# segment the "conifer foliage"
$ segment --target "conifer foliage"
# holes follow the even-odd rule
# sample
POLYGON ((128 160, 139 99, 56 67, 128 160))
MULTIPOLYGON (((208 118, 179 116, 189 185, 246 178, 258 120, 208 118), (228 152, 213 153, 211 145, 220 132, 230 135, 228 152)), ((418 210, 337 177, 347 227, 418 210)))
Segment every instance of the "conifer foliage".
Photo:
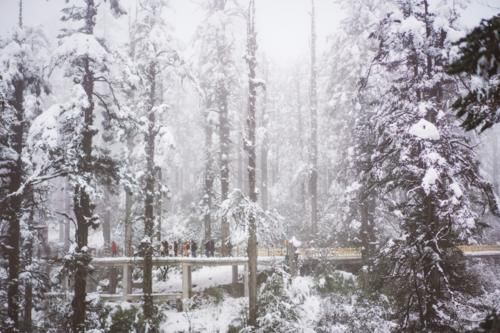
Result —
POLYGON ((391 209, 398 219, 400 235, 386 244, 377 267, 383 271, 381 277, 384 283, 391 283, 400 309, 400 325, 402 330, 445 330, 453 327, 459 301, 456 292, 471 292, 462 254, 454 247, 459 244, 476 242, 482 227, 480 222, 481 212, 488 210, 498 215, 498 211, 490 184, 483 180, 477 167, 476 157, 470 147, 470 142, 456 126, 448 106, 456 91, 453 81, 445 72, 444 67, 447 61, 450 42, 448 38, 454 31, 455 14, 450 3, 443 2, 435 3, 424 0, 398 2, 381 40, 381 56, 378 62, 391 78, 386 100, 377 115, 381 121, 376 124, 380 136, 376 153, 379 158, 372 169, 381 191, 395 194, 391 209))
MULTIPOLYGON (((94 33, 100 2, 92 0, 85 0, 69 4, 63 10, 62 22, 70 22, 60 36, 60 44, 53 56, 52 67, 63 67, 65 75, 73 80, 72 99, 64 105, 56 105, 47 111, 47 117, 51 117, 58 122, 55 130, 58 140, 45 139, 56 144, 59 155, 64 161, 62 166, 69 178, 69 182, 73 189, 73 205, 76 228, 75 233, 75 244, 66 260, 66 267, 74 278, 74 297, 72 303, 72 323, 71 328, 73 332, 85 332, 86 310, 87 306, 86 297, 87 278, 91 259, 88 249, 89 228, 97 228, 99 224, 98 216, 94 213, 96 199, 100 196, 99 186, 104 178, 113 178, 117 176, 116 163, 103 153, 102 149, 95 145, 94 138, 98 131, 95 121, 97 110, 102 108, 109 109, 102 91, 110 82, 110 71, 111 57, 102 40, 98 39, 94 33)), ((117 16, 124 13, 118 1, 109 1, 112 10, 117 16)))
POLYGON ((457 112, 457 117, 465 117, 462 126, 467 130, 479 128, 481 132, 500 121, 500 15, 496 15, 488 20, 484 20, 472 31, 466 36, 455 43, 459 48, 458 55, 447 68, 448 74, 457 74, 465 88, 464 94, 454 101, 453 107, 457 112))
MULTIPOLYGON (((0 40, 0 179, 0 229, 7 229, 6 237, 0 238, 0 252, 6 256, 8 263, 8 272, 7 279, 0 277, 0 284, 6 287, 6 309, 1 309, 0 313, 6 310, 7 314, 0 325, 0 329, 10 333, 20 331, 22 326, 19 316, 21 312, 23 301, 20 288, 22 284, 21 274, 25 269, 22 259, 22 232, 24 228, 23 221, 31 209, 30 197, 32 197, 34 185, 43 181, 43 178, 48 176, 43 168, 35 169, 34 161, 30 157, 28 146, 28 134, 32 121, 40 112, 40 106, 44 93, 48 92, 42 67, 44 51, 48 43, 41 30, 23 26, 22 2, 19 2, 19 24, 5 40, 0 40)), ((2 289, 0 293, 0 300, 5 300, 2 289)))

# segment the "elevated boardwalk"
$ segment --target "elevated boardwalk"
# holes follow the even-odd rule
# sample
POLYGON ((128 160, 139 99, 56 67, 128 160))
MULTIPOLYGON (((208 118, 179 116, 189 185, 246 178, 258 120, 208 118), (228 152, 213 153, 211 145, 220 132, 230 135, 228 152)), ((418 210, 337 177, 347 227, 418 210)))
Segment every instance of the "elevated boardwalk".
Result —
MULTIPOLYGON (((182 293, 158 294, 153 294, 155 301, 183 299, 190 298, 192 294, 192 266, 232 266, 232 280, 235 285, 238 281, 238 267, 243 266, 244 287, 245 295, 248 295, 248 272, 247 268, 248 258, 243 255, 243 251, 236 249, 236 257, 152 257, 154 266, 166 266, 177 265, 182 267, 182 293)), ((123 271, 122 278, 122 294, 100 294, 101 298, 111 300, 136 301, 141 299, 142 294, 128 294, 126 290, 130 290, 129 271, 133 266, 142 266, 144 259, 140 257, 98 257, 91 260, 91 266, 96 268, 121 267, 123 271)), ((299 248, 295 252, 301 260, 326 260, 334 264, 361 264, 361 253, 359 248, 299 248)), ((465 245, 457 247, 469 258, 477 258, 500 257, 500 245, 465 245)), ((259 248, 258 253, 258 265, 269 265, 285 261, 286 256, 286 248, 259 248)))
MULTIPOLYGON (((222 266, 243 265, 248 263, 248 257, 153 257, 152 260, 154 266, 181 265, 184 264, 206 266, 222 266)), ((98 257, 91 260, 91 265, 97 267, 105 267, 129 265, 143 265, 143 257, 98 257)), ((273 263, 284 259, 284 256, 268 256, 264 257, 258 257, 259 263, 265 263, 263 264, 273 263)))

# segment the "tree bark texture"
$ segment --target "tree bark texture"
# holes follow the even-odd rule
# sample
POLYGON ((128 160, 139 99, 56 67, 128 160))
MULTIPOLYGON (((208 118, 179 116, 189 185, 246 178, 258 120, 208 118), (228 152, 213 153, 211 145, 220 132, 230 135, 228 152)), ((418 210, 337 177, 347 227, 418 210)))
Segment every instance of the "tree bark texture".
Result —
MULTIPOLYGON (((248 66, 249 91, 248 102, 247 129, 247 136, 245 141, 245 145, 248 156, 248 172, 249 194, 250 200, 255 203, 257 202, 256 183, 256 107, 257 92, 256 71, 257 62, 256 61, 256 52, 257 46, 255 26, 255 4, 254 0, 250 0, 248 9, 247 36, 247 52, 246 59, 248 66)), ((249 233, 247 249, 249 274, 248 284, 249 294, 249 315, 248 324, 255 327, 257 323, 257 235, 256 216, 250 215, 248 219, 248 231, 249 233)))

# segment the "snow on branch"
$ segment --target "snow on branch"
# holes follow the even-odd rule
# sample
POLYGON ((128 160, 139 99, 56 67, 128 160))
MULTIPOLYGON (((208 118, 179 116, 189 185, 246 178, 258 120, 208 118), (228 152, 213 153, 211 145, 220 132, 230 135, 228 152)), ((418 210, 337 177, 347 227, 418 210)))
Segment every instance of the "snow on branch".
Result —
POLYGON ((246 229, 250 218, 254 217, 257 225, 259 242, 260 241, 265 244, 276 244, 276 241, 283 239, 284 235, 282 224, 282 218, 278 213, 274 212, 264 211, 258 203, 253 202, 238 189, 237 189, 230 192, 228 199, 223 202, 222 203, 217 213, 221 217, 226 217, 230 218, 235 222, 235 226, 246 229))

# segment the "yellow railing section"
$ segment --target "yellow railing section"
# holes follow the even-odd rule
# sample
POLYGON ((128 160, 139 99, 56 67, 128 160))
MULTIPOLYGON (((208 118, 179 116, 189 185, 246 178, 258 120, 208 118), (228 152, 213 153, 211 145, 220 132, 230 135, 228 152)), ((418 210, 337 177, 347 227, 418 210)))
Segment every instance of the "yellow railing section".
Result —
MULTIPOLYGON (((340 247, 336 248, 298 248, 297 251, 298 255, 302 257, 314 258, 327 257, 361 257, 361 249, 356 247, 340 247)), ((500 245, 486 244, 488 245, 462 245, 456 246, 463 252, 471 252, 500 251, 500 245)), ((267 247, 261 247, 256 250, 259 257, 277 257, 287 255, 285 246, 280 248, 267 247)), ((246 249, 238 246, 237 254, 241 256, 246 256, 246 249)))
MULTIPOLYGON (((361 257, 361 249, 359 248, 349 247, 351 248, 298 248, 297 252, 300 257, 311 258, 334 257, 361 257)), ((465 253, 467 252, 471 253, 475 252, 494 251, 500 251, 500 245, 460 245, 456 247, 465 253)), ((259 247, 257 251, 259 257, 275 257, 287 255, 287 250, 284 246, 280 248, 276 247, 259 247)), ((235 256, 246 256, 246 248, 242 247, 236 247, 236 251, 235 256)))
POLYGON ((331 257, 360 257, 361 255, 360 249, 356 248, 301 248, 297 250, 299 256, 312 258, 331 257))
POLYGON ((460 245, 456 247, 458 248, 463 252, 474 252, 493 251, 500 251, 500 245, 460 245))
MULTIPOLYGON (((298 255, 304 257, 344 257, 361 256, 360 249, 356 248, 298 248, 297 251, 298 255)), ((270 257, 279 256, 283 256, 287 255, 287 248, 270 248, 260 247, 257 251, 259 256, 270 257)), ((236 250, 236 256, 246 256, 246 249, 238 247, 236 250)))

